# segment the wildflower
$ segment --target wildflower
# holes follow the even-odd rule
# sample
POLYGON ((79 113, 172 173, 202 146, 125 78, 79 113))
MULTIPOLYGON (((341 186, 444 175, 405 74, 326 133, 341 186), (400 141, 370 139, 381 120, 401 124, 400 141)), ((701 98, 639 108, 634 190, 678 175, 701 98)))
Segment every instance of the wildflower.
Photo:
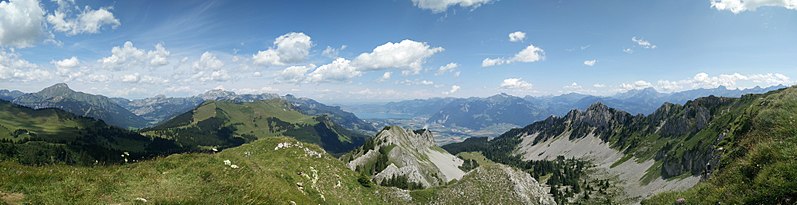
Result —
POLYGON ((224 164, 227 166, 230 166, 232 164, 230 160, 224 160, 224 164))
POLYGON ((230 165, 230 167, 234 169, 238 169, 239 167, 239 166, 232 164, 234 165, 230 165))

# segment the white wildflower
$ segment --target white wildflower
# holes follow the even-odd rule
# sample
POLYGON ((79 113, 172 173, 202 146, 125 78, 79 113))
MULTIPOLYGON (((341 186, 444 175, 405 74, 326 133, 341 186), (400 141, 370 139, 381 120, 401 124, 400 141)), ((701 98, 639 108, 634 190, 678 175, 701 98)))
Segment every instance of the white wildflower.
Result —
POLYGON ((137 197, 134 201, 138 201, 143 203, 147 203, 149 201, 146 199, 141 197, 137 197))
POLYGON ((238 169, 240 167, 237 165, 233 165, 235 164, 229 166, 234 169, 238 169))
POLYGON ((224 160, 224 164, 227 166, 230 166, 232 164, 230 160, 224 160))

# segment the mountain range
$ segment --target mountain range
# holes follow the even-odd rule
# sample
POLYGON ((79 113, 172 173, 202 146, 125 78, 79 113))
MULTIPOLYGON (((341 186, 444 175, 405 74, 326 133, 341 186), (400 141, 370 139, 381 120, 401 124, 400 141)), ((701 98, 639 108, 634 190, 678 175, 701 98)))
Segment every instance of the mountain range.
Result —
POLYGON ((609 107, 601 103, 593 104, 583 111, 573 110, 561 117, 552 116, 521 128, 513 129, 492 140, 485 138, 472 138, 460 143, 450 144, 442 147, 452 153, 477 151, 494 161, 521 167, 534 167, 534 162, 540 160, 550 160, 558 157, 587 159, 606 172, 619 177, 621 186, 628 197, 637 202, 658 193, 669 192, 643 202, 658 204, 672 204, 671 197, 681 197, 706 203, 755 204, 793 201, 793 197, 785 195, 793 184, 783 181, 797 173, 793 154, 781 153, 796 148, 794 122, 794 105, 797 100, 797 88, 792 87, 769 92, 765 94, 750 94, 735 98, 709 96, 688 101, 683 105, 666 103, 648 115, 637 115, 609 107))
POLYGON ((102 120, 109 124, 122 128, 140 128, 147 125, 147 121, 143 118, 118 105, 114 101, 107 97, 99 95, 94 95, 81 92, 77 92, 69 88, 67 84, 59 83, 35 93, 29 93, 14 98, 12 103, 36 109, 47 108, 57 108, 78 115, 102 120))
POLYGON ((661 93, 652 88, 633 90, 605 97, 574 93, 555 96, 532 96, 518 97, 503 93, 484 98, 477 97, 465 98, 434 98, 402 101, 383 104, 376 104, 344 106, 344 109, 362 116, 410 117, 420 117, 425 119, 424 123, 430 125, 440 125, 448 127, 459 127, 474 130, 480 130, 494 125, 507 124, 517 127, 541 120, 553 115, 562 116, 574 109, 584 109, 596 102, 600 102, 608 106, 634 114, 650 114, 663 104, 668 103, 682 104, 689 100, 706 96, 739 97, 744 94, 762 93, 787 87, 782 85, 764 88, 758 87, 746 89, 729 89, 723 85, 712 89, 697 89, 671 93, 661 93))
POLYGON ((211 90, 197 96, 185 97, 168 97, 161 95, 149 98, 131 100, 123 98, 110 98, 99 95, 94 95, 75 91, 69 88, 67 84, 59 83, 35 93, 25 93, 18 91, 0 90, 0 98, 24 106, 36 109, 41 108, 59 108, 77 115, 89 117, 102 120, 109 124, 123 128, 144 128, 159 124, 176 116, 192 110, 206 101, 219 101, 252 102, 273 99, 281 99, 292 103, 294 108, 304 114, 313 116, 320 115, 328 115, 332 121, 347 128, 366 133, 372 133, 376 131, 374 126, 360 119, 353 114, 342 110, 335 106, 329 106, 308 98, 302 98, 291 95, 280 96, 276 94, 237 94, 231 91, 217 90, 211 90))

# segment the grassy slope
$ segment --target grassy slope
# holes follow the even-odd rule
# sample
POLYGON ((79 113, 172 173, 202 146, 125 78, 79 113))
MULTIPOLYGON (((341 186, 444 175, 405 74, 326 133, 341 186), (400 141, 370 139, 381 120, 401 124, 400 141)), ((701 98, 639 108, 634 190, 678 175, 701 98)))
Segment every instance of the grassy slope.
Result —
POLYGON ((29 109, 6 102, 0 102, 0 139, 8 139, 16 142, 21 139, 12 137, 12 133, 18 129, 23 129, 42 135, 52 135, 71 136, 76 135, 77 129, 84 128, 84 124, 89 120, 72 116, 62 111, 55 109, 47 109, 37 110, 29 109))
POLYGON ((264 137, 285 136, 290 136, 305 142, 309 142, 319 144, 331 153, 338 154, 349 150, 361 144, 363 136, 340 127, 323 117, 305 115, 293 109, 289 103, 279 99, 268 100, 248 103, 238 103, 227 101, 210 101, 204 103, 190 113, 186 113, 151 129, 143 131, 146 135, 159 136, 176 140, 187 146, 220 146, 224 147, 235 146, 241 143, 264 137), (185 130, 191 130, 190 136, 185 130), (228 137, 225 130, 230 132, 228 137))
POLYGON ((660 194, 642 203, 646 204, 672 204, 676 198, 684 198, 689 202, 704 204, 716 204, 720 202, 724 204, 788 204, 797 202, 797 182, 792 181, 797 178, 797 128, 795 124, 797 116, 797 89, 791 88, 761 96, 749 96, 741 100, 749 102, 747 106, 741 107, 741 114, 733 116, 729 121, 730 133, 719 145, 726 151, 721 152, 721 167, 709 180, 685 191, 660 194))
MULTIPOLYGON (((138 196, 151 202, 173 204, 287 204, 291 201, 301 204, 378 204, 385 203, 373 193, 379 188, 365 188, 357 182, 358 175, 346 167, 338 160, 326 154, 319 158, 308 156, 303 148, 296 147, 274 150, 278 143, 284 142, 297 143, 292 138, 264 138, 263 139, 215 154, 179 154, 139 163, 112 166, 82 167, 56 165, 37 167, 25 166, 10 162, 0 162, 0 193, 22 193, 26 202, 52 204, 112 204, 116 203, 131 204, 138 196), (229 160, 240 168, 234 169, 224 165, 224 160, 229 160), (313 186, 313 169, 317 170, 318 181, 313 186), (299 190, 297 183, 303 183, 304 191, 299 190), (340 187, 335 188, 339 181, 340 187)), ((312 151, 323 153, 316 145, 303 144, 312 151)))
POLYGON ((9 158, 25 164, 39 164, 58 163, 81 164, 95 163, 95 160, 104 163, 116 163, 124 161, 120 154, 125 152, 129 153, 128 159, 138 159, 181 151, 183 150, 171 141, 160 139, 152 139, 130 131, 110 126, 90 118, 80 117, 59 109, 42 109, 36 110, 12 104, 5 101, 0 101, 0 155, 0 159, 9 158))

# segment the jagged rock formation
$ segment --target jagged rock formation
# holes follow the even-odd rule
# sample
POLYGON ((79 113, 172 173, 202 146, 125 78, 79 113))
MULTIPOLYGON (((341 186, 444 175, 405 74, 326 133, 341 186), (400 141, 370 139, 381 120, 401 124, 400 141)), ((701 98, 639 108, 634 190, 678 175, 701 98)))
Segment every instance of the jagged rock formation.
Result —
POLYGON ((739 129, 733 126, 735 117, 742 113, 749 100, 745 98, 740 99, 710 96, 692 100, 683 105, 666 103, 650 115, 635 115, 609 107, 601 103, 595 103, 583 111, 573 110, 563 117, 552 116, 544 120, 533 123, 523 128, 510 130, 494 140, 488 141, 471 140, 467 142, 470 146, 455 145, 443 146, 453 153, 464 151, 481 151, 489 158, 499 162, 519 156, 521 160, 538 160, 551 159, 560 156, 590 159, 599 167, 604 168, 624 181, 622 185, 631 197, 646 197, 663 191, 684 189, 692 186, 715 168, 708 165, 718 163, 715 150, 730 129, 739 129))
POLYGON ((385 128, 363 146, 342 157, 344 162, 348 162, 349 169, 372 175, 375 182, 380 183, 386 179, 400 176, 407 177, 408 181, 420 184, 424 187, 429 187, 442 185, 452 180, 461 178, 465 173, 458 168, 464 162, 435 145, 432 133, 427 130, 408 130, 395 126, 385 127, 385 128))

